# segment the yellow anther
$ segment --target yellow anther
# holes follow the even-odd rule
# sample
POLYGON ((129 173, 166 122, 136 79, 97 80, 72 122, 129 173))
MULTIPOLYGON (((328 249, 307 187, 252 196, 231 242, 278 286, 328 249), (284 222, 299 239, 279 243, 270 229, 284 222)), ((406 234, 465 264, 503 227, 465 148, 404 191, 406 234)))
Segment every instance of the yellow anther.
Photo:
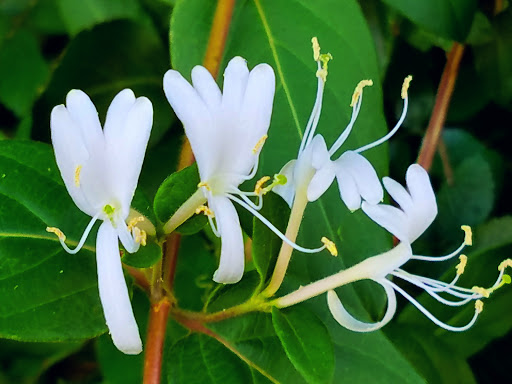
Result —
POLYGON ((147 236, 146 232, 145 231, 138 228, 139 227, 134 227, 133 229, 133 233, 135 242, 136 242, 142 245, 142 246, 146 246, 147 236))
POLYGON ((256 193, 258 195, 264 194, 265 192, 262 187, 266 182, 270 180, 270 178, 269 176, 265 176, 258 180, 255 186, 254 193, 256 193))
POLYGON ((253 154, 257 154, 260 149, 261 149, 265 142, 268 137, 266 134, 262 136, 255 145, 253 149, 252 150, 253 154))
POLYGON ((462 225, 461 228, 465 233, 465 236, 464 243, 469 246, 472 246, 472 231, 470 226, 466 225, 462 225))
POLYGON ((462 254, 459 257, 460 262, 456 267, 457 275, 462 275, 467 264, 467 256, 462 254))
POLYGON ((491 292, 491 291, 482 287, 474 286, 471 290, 475 293, 479 294, 484 297, 488 298, 490 296, 491 292))
POLYGON ((338 256, 338 252, 334 242, 325 237, 321 237, 321 242, 324 244, 326 249, 334 256, 338 256))
POLYGON ((475 309, 478 315, 479 314, 483 311, 483 302, 481 300, 477 300, 475 303, 475 309))
POLYGON ((503 261, 502 261, 498 267, 498 270, 501 271, 508 267, 512 268, 512 259, 507 259, 503 261))
POLYGON ((133 218, 128 222, 128 224, 127 228, 129 232, 130 231, 139 223, 144 221, 146 219, 142 216, 138 216, 133 218))
POLYGON ((215 216, 212 210, 207 207, 208 206, 203 205, 197 208, 196 207, 195 213, 198 214, 203 213, 207 216, 212 218, 216 217, 215 216))
POLYGON ((407 94, 410 84, 412 80, 412 76, 410 75, 405 78, 402 86, 401 95, 402 99, 404 99, 408 97, 408 94, 407 94))
POLYGON ((80 186, 80 176, 82 168, 82 165, 79 165, 75 168, 74 177, 75 186, 78 187, 80 186))
POLYGON ((63 232, 59 229, 55 227, 48 227, 47 226, 46 231, 50 233, 55 233, 53 234, 57 235, 60 240, 65 241, 66 239, 66 237, 63 232))
POLYGON ((206 182, 201 182, 198 184, 198 188, 204 187, 205 188, 209 191, 211 191, 211 189, 208 183, 206 182))
POLYGON ((373 85, 373 81, 369 79, 365 80, 361 80, 356 87, 353 94, 352 99, 350 106, 352 107, 356 104, 360 97, 363 91, 363 88, 367 86, 371 86, 373 85))
POLYGON ((320 57, 320 46, 317 37, 313 37, 311 41, 312 43, 313 52, 313 56, 315 61, 318 61, 320 57))

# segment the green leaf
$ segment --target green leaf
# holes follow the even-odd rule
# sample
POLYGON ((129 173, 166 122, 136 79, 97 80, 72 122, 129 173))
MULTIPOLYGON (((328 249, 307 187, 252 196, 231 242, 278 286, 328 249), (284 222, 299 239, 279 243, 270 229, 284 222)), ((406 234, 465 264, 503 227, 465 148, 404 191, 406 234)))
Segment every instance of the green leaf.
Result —
POLYGON ((45 231, 46 226, 59 226, 68 236, 68 244, 76 245, 81 234, 90 219, 75 207, 62 182, 50 147, 39 143, 25 142, 0 141, 0 337, 26 341, 68 341, 90 338, 105 332, 106 328, 97 290, 97 282, 94 252, 94 235, 90 236, 82 251, 76 255, 69 255, 61 247, 56 236, 45 231))
MULTIPOLYGON (((266 282, 270 277, 281 247, 282 241, 264 224, 258 219, 253 217, 252 252, 253 260, 257 270, 260 275, 262 284, 266 282)), ((264 206, 259 212, 271 222, 284 234, 290 211, 286 202, 279 196, 273 193, 270 193, 264 196, 264 206)))
POLYGON ((132 253, 124 252, 122 259, 122 262, 127 265, 138 268, 147 268, 153 266, 157 261, 161 259, 162 255, 162 247, 154 241, 149 241, 145 246, 141 246, 136 253, 132 253))
POLYGON ((57 0, 57 2, 62 18, 66 26, 68 31, 71 35, 75 35, 79 32, 84 29, 90 28, 97 24, 115 19, 130 18, 136 19, 140 14, 140 6, 138 1, 134 0, 111 0, 107 2, 100 0, 85 0, 79 1, 57 0))
POLYGON ((308 383, 331 383, 334 370, 334 358, 333 347, 329 333, 322 321, 311 312, 302 307, 297 307, 281 311, 274 308, 272 311, 272 320, 278 336, 282 343, 288 357, 296 368, 308 383))
MULTIPOLYGON (((174 173, 164 180, 162 184, 159 188, 155 196, 154 205, 154 210, 157 217, 162 223, 166 223, 182 204, 197 191, 197 186, 200 181, 197 166, 195 164, 180 171, 174 173)), ((177 231, 186 234, 192 234, 202 229, 207 222, 207 217, 201 214, 192 217, 180 226, 177 231)))
POLYGON ((36 99, 40 94, 46 83, 49 73, 48 65, 43 58, 36 39, 32 34, 27 31, 22 29, 6 40, 1 47, 0 52, 0 72, 2 75, 2 80, 0 83, 0 101, 15 113, 19 117, 24 117, 29 114, 33 104, 36 99))
POLYGON ((496 16, 493 22, 493 38, 486 44, 477 45, 473 47, 475 63, 476 68, 486 88, 486 91, 490 93, 493 99, 502 106, 509 107, 512 99, 512 10, 511 8, 496 16))
POLYGON ((251 373, 248 367, 240 360, 238 356, 223 345, 217 341, 207 336, 199 334, 192 334, 176 343, 168 352, 172 358, 168 359, 166 363, 168 372, 168 383, 175 384, 223 384, 248 382, 251 373))
POLYGON ((443 37, 462 42, 465 40, 470 30, 477 7, 477 0, 418 0, 414 1, 402 0, 384 0, 384 2, 397 10, 413 22, 443 37))

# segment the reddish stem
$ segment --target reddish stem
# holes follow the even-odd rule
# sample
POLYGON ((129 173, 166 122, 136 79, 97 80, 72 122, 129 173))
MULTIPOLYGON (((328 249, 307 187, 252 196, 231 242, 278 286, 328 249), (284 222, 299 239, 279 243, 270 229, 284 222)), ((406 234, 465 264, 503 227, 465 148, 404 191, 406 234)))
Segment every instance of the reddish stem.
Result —
POLYGON ((168 298, 164 297, 159 301, 152 304, 150 309, 147 339, 145 349, 144 373, 143 380, 143 384, 159 384, 161 379, 161 373, 163 350, 163 342, 165 338, 166 327, 171 304, 168 298))
POLYGON ((167 266, 163 272, 163 279, 166 285, 165 287, 171 294, 173 291, 173 289, 179 249, 181 240, 181 235, 177 233, 171 233, 167 238, 165 244, 165 254, 167 259, 165 265, 167 266))
POLYGON ((431 167, 445 121, 449 105, 453 92, 461 60, 464 50, 464 45, 455 42, 450 50, 437 93, 434 108, 432 114, 420 151, 417 162, 421 165, 428 171, 431 167))

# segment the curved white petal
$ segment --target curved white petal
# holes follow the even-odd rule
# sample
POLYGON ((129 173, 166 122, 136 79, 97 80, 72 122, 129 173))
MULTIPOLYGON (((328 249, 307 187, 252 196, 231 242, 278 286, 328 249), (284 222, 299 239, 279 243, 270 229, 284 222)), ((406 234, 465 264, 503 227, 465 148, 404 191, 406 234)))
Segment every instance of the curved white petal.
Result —
POLYGON ((324 139, 322 135, 318 134, 314 136, 314 137, 310 145, 312 146, 312 156, 311 161, 312 165, 315 169, 319 169, 323 167, 329 160, 330 163, 330 158, 326 144, 324 139))
POLYGON ((412 243, 409 234, 409 227, 410 223, 406 214, 398 208, 384 204, 373 205, 363 201, 362 207, 363 211, 375 222, 382 227, 395 236, 401 241, 409 243, 412 243))
POLYGON ((57 164, 69 194, 79 209, 90 216, 94 216, 97 212, 94 211, 94 207, 87 201, 80 186, 76 182, 76 177, 77 167, 83 167, 89 157, 89 155, 81 136, 80 130, 71 117, 64 105, 59 105, 54 107, 51 113, 50 123, 51 129, 51 138, 54 149, 57 164))
POLYGON ((394 180, 389 177, 384 177, 382 180, 385 188, 389 194, 393 199, 401 208, 405 212, 406 212, 412 209, 414 204, 411 197, 409 193, 401 184, 394 180))
POLYGON ((369 161, 363 156, 353 151, 346 151, 335 162, 337 167, 344 167, 353 177, 360 195, 362 198, 372 204, 376 204, 383 200, 383 189, 375 170, 369 161))
POLYGON ((217 84, 208 70, 202 66, 198 66, 193 67, 191 74, 192 82, 193 86, 203 101, 212 113, 218 111, 221 105, 222 95, 220 90, 217 84))
POLYGON ((127 115, 135 102, 136 99, 132 89, 124 89, 115 96, 108 109, 104 127, 104 135, 107 142, 112 142, 120 139, 124 132, 124 127, 127 115))
POLYGON ((152 126, 153 118, 153 110, 151 102, 145 97, 138 97, 128 110, 118 110, 117 113, 124 113, 124 116, 117 116, 114 120, 110 120, 120 125, 116 127, 111 126, 107 128, 113 128, 112 132, 106 132, 106 147, 110 169, 109 180, 112 191, 117 199, 119 199, 121 205, 123 221, 128 216, 132 198, 136 188, 152 126), (116 132, 115 136, 110 134, 116 132))
POLYGON ((174 111, 183 124, 187 136, 191 144, 199 169, 201 180, 207 180, 215 168, 218 162, 218 158, 221 154, 217 145, 219 133, 214 130, 215 127, 210 112, 205 104, 194 88, 184 79, 180 73, 174 70, 168 70, 164 76, 164 91, 168 100, 174 111))
POLYGON ((296 160, 291 160, 283 166, 279 173, 285 176, 288 182, 284 185, 277 185, 271 190, 280 196, 288 203, 289 207, 292 206, 295 195, 296 188, 294 180, 294 172, 296 160))
POLYGON ((361 207, 361 197, 355 180, 350 172, 343 167, 338 167, 336 171, 336 177, 341 198, 349 210, 354 211, 361 207))
POLYGON ((136 242, 133 236, 128 230, 126 223, 123 219, 119 219, 115 221, 116 228, 115 229, 119 238, 124 247, 126 251, 130 253, 134 253, 138 251, 140 244, 136 242))
POLYGON ((118 240, 116 232, 110 223, 106 221, 99 227, 97 239, 96 249, 98 276, 98 284, 100 297, 107 325, 114 343, 117 348, 124 353, 129 354, 139 354, 142 350, 142 343, 140 338, 137 324, 134 317, 126 285, 123 274, 118 245, 118 240))
POLYGON ((221 250, 220 263, 219 267, 214 274, 213 280, 219 283, 230 284, 238 282, 242 277, 244 269, 244 248, 242 232, 239 221, 238 215, 232 202, 226 196, 214 196, 209 199, 209 207, 214 211, 217 226, 221 239, 221 250))
POLYGON ((246 60, 238 56, 230 60, 225 70, 224 75, 222 105, 223 123, 233 122, 235 127, 239 119, 241 106, 245 92, 249 75, 249 71, 247 65, 246 60))
POLYGON ((394 290, 390 285, 386 283, 385 279, 376 280, 377 283, 381 284, 385 290, 388 302, 386 313, 381 321, 373 323, 367 323, 356 319, 345 309, 336 293, 332 290, 328 291, 327 296, 328 306, 335 320, 341 325, 350 330, 358 332, 371 332, 380 329, 390 321, 396 312, 396 295, 394 290))
POLYGON ((332 183, 335 177, 335 172, 329 160, 329 163, 325 165, 317 171, 311 180, 308 187, 307 191, 307 195, 308 201, 312 202, 315 201, 322 196, 332 183))
POLYGON ((437 214, 437 205, 435 195, 431 185, 428 174, 419 164, 413 164, 407 169, 406 178, 407 186, 413 201, 413 208, 409 210, 404 208, 404 210, 408 216, 410 221, 410 226, 409 230, 411 243, 417 239, 430 225, 434 220, 437 214))
POLYGON ((83 141, 90 154, 91 153, 102 150, 104 145, 104 137, 96 108, 86 93, 80 90, 72 90, 67 94, 66 101, 66 106, 72 118, 79 128, 82 135, 83 141))

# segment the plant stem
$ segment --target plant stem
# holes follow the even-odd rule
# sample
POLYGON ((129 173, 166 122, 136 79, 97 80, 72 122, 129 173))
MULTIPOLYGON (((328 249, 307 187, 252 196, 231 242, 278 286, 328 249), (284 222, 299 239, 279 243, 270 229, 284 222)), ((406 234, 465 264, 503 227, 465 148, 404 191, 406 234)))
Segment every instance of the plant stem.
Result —
POLYGON ((165 267, 162 272, 162 276, 164 284, 164 288, 168 294, 172 294, 173 292, 175 274, 177 263, 179 248, 181 241, 181 235, 177 233, 173 233, 167 237, 166 241, 164 245, 166 258, 165 263, 165 267))
POLYGON ((143 379, 143 384, 159 384, 161 380, 161 371, 163 351, 163 343, 164 341, 168 317, 171 304, 168 298, 164 297, 155 303, 152 303, 150 308, 148 329, 147 338, 145 349, 144 372, 143 379))
MULTIPOLYGON (((277 260, 275 268, 268 286, 262 293, 262 297, 271 297, 278 291, 283 281, 292 255, 293 249, 289 244, 283 242, 277 260)), ((307 197, 307 188, 302 188, 297 191, 293 204, 285 235, 287 238, 293 242, 296 240, 302 220, 304 212, 308 202, 307 197)))
POLYGON ((417 161, 420 165, 428 171, 431 167, 445 121, 449 105, 453 92, 461 60, 464 50, 464 45, 455 42, 450 50, 441 79, 437 93, 434 107, 430 121, 426 131, 417 161))

